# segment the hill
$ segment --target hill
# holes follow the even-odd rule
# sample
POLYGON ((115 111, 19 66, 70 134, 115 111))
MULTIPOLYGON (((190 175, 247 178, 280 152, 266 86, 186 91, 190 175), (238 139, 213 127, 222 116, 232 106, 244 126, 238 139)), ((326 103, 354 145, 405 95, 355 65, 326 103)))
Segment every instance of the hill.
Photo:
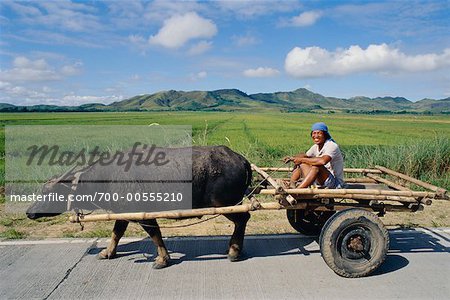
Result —
POLYGON ((304 88, 301 88, 293 91, 285 92, 247 94, 237 89, 224 89, 212 91, 178 91, 172 90, 136 96, 125 100, 112 103, 108 105, 96 103, 73 106, 57 106, 49 105, 17 106, 5 103, 0 103, 0 112, 18 112, 45 111, 66 112, 105 111, 231 111, 250 110, 254 111, 277 110, 286 112, 305 111, 317 112, 324 111, 334 111, 360 113, 450 113, 450 98, 438 100, 430 99, 424 99, 414 102, 402 97, 380 97, 372 98, 361 96, 353 97, 348 99, 332 97, 328 97, 315 93, 304 88))

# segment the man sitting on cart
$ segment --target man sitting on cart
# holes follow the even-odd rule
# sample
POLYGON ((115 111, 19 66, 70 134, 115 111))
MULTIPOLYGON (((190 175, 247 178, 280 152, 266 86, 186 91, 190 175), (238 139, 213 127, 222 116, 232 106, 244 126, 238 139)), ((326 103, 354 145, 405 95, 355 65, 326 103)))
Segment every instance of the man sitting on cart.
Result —
POLYGON ((283 162, 287 163, 292 161, 295 165, 290 181, 290 188, 306 188, 313 184, 321 187, 333 189, 338 188, 343 188, 345 184, 343 174, 343 157, 338 145, 331 137, 328 131, 327 125, 321 121, 312 125, 311 132, 311 136, 314 144, 306 153, 301 153, 293 157, 285 157, 283 162), (302 177, 303 181, 299 182, 302 177))

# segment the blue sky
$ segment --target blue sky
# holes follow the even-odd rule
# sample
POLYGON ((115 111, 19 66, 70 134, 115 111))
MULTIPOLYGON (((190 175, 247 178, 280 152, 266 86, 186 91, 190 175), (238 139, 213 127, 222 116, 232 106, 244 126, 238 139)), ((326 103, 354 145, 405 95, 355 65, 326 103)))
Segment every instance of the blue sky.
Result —
POLYGON ((172 89, 185 91, 236 88, 248 93, 288 91, 303 87, 326 96, 344 97, 361 96, 403 96, 413 101, 425 98, 442 99, 450 96, 450 1, 177 1, 157 1, 0 1, 0 102, 26 105, 39 104, 75 105, 93 102, 109 103, 138 95, 172 89))

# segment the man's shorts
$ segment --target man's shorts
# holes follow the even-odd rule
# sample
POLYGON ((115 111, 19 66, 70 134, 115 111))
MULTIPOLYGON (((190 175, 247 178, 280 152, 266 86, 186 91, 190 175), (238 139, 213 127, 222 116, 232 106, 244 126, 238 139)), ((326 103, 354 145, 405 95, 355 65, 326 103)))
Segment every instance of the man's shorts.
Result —
POLYGON ((328 178, 327 178, 322 186, 325 188, 333 189, 337 189, 344 188, 344 184, 342 183, 337 179, 330 173, 328 178))

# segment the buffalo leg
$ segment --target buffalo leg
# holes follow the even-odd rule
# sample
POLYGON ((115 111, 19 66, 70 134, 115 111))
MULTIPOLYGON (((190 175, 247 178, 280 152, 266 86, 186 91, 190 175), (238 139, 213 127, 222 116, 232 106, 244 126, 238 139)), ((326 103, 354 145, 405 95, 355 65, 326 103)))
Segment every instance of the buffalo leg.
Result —
POLYGON ((106 249, 102 250, 98 255, 99 260, 100 259, 109 259, 113 258, 116 254, 117 248, 119 241, 124 234, 126 230, 129 223, 128 221, 121 220, 117 220, 114 225, 110 243, 109 244, 106 249))
POLYGON ((159 269, 167 267, 169 264, 170 257, 168 253, 167 249, 164 243, 160 229, 155 218, 150 220, 140 221, 139 223, 147 233, 148 233, 157 249, 158 256, 156 258, 152 266, 155 269, 159 269))
POLYGON ((243 248, 243 242, 245 233, 246 225, 250 217, 250 213, 246 212, 244 213, 228 214, 224 216, 233 222, 234 222, 235 226, 234 231, 230 240, 229 246, 228 257, 230 261, 237 261, 240 255, 243 248))

